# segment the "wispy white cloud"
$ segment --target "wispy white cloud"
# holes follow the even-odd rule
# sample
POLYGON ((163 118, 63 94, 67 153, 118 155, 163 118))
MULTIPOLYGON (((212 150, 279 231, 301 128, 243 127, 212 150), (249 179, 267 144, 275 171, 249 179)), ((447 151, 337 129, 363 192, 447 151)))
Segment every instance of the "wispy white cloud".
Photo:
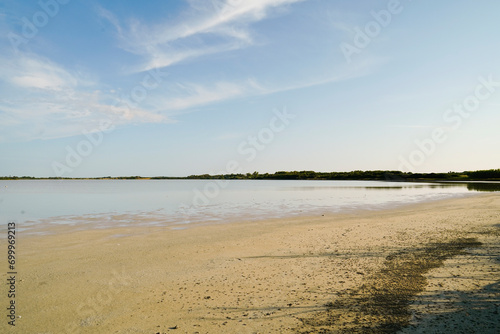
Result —
MULTIPOLYGON (((131 69, 133 73, 157 68, 168 67, 189 59, 201 58, 208 55, 241 49, 258 43, 252 33, 251 24, 264 20, 278 10, 285 8, 289 5, 308 0, 188 0, 189 8, 175 18, 158 24, 143 22, 136 19, 122 23, 114 14, 103 8, 98 9, 99 15, 116 27, 116 35, 121 49, 144 57, 144 62, 131 69)), ((268 94, 310 87, 349 79, 365 75, 373 66, 360 61, 355 69, 353 66, 346 68, 342 63, 335 73, 324 73, 297 78, 296 83, 280 82, 261 84, 255 79, 235 79, 231 82, 217 80, 210 84, 194 82, 178 82, 167 87, 163 96, 154 98, 160 111, 179 111, 242 97, 268 94)))
POLYGON ((226 44, 228 45, 218 46, 205 47, 197 49, 182 50, 178 50, 174 52, 155 52, 149 55, 150 60, 148 62, 132 68, 132 72, 140 72, 150 70, 150 69, 167 67, 186 60, 199 57, 217 53, 231 51, 239 48, 239 46, 235 44, 226 44))
POLYGON ((76 86, 78 79, 73 75, 54 63, 48 60, 37 57, 33 55, 18 54, 15 58, 6 59, 2 59, 2 63, 7 63, 10 65, 0 68, 0 75, 11 84, 23 88, 36 88, 46 90, 52 90, 59 91, 66 88, 76 86))
POLYGON ((254 79, 249 79, 238 83, 232 82, 225 82, 221 81, 208 85, 189 83, 184 84, 176 83, 167 88, 168 95, 155 99, 155 105, 159 106, 164 111, 179 111, 236 98, 252 95, 265 91, 257 83, 254 79))
POLYGON ((117 97, 109 91, 99 89, 100 83, 90 81, 78 73, 74 73, 47 59, 34 54, 18 53, 15 57, 0 56, 0 62, 10 65, 0 68, 0 85, 4 88, 0 93, 0 130, 5 138, 14 141, 23 141, 37 139, 47 139, 79 135, 85 130, 97 129, 101 120, 105 119, 112 122, 116 125, 143 122, 168 122, 169 120, 165 115, 138 107, 133 108, 123 103, 116 103, 117 97))
POLYGON ((385 61, 384 59, 371 58, 367 60, 359 62, 356 67, 347 66, 339 66, 338 70, 332 73, 327 73, 320 76, 300 80, 299 82, 286 85, 281 85, 265 90, 266 94, 296 90, 344 81, 363 77, 369 75, 385 61))
POLYGON ((330 25, 335 29, 345 34, 349 35, 353 35, 353 30, 356 25, 356 21, 358 21, 359 17, 357 14, 344 11, 329 9, 326 13, 330 25))
POLYGON ((144 57, 146 61, 134 69, 138 71, 146 71, 156 67, 162 67, 169 66, 190 58, 244 48, 255 43, 248 25, 265 19, 273 9, 305 0, 254 0, 250 1, 236 0, 191 0, 189 10, 179 17, 179 22, 165 22, 155 25, 151 25, 134 20, 124 26, 112 13, 103 8, 98 8, 98 15, 107 20, 115 27, 120 46, 125 50, 144 57), (219 40, 214 42, 214 36, 219 40), (210 37, 210 44, 206 41, 210 37))
POLYGON ((119 36, 123 36, 123 32, 119 21, 114 14, 109 11, 106 9, 98 5, 97 10, 98 14, 103 18, 110 22, 114 27, 116 29, 119 36))
MULTIPOLYGON (((333 71, 298 76, 295 81, 271 78, 261 80, 254 78, 229 78, 200 82, 194 78, 187 82, 181 79, 174 83, 163 82, 161 88, 148 94, 147 104, 143 103, 135 107, 117 102, 124 91, 115 85, 108 86, 50 60, 31 53, 20 53, 15 56, 0 52, 0 62, 10 65, 0 67, 0 87, 4 83, 6 88, 0 95, 0 131, 8 138, 18 140, 45 139, 79 135, 83 129, 90 130, 97 127, 101 119, 111 120, 115 125, 146 122, 172 122, 173 115, 184 112, 191 112, 195 108, 234 99, 270 94, 337 82, 365 75, 373 68, 373 64, 358 63, 358 68, 342 66, 333 71)), ((228 0, 189 0, 189 9, 171 21, 153 25, 137 21, 122 22, 111 12, 103 8, 98 9, 99 15, 114 27, 121 47, 129 52, 142 56, 144 61, 135 69, 139 71, 171 66, 187 59, 194 59, 213 54, 240 49, 257 44, 250 25, 269 17, 276 10, 285 8, 291 4, 306 0, 256 0, 250 1, 228 0)))
POLYGON ((155 104, 159 107, 161 111, 167 112, 185 110, 232 99, 273 94, 283 92, 334 83, 357 78, 368 75, 378 66, 382 59, 371 61, 360 62, 359 66, 355 68, 345 66, 333 73, 329 73, 318 76, 305 79, 300 77, 296 83, 278 83, 262 84, 256 78, 251 78, 234 82, 218 82, 211 84, 200 84, 190 83, 184 84, 176 83, 165 90, 169 93, 155 100, 155 104))

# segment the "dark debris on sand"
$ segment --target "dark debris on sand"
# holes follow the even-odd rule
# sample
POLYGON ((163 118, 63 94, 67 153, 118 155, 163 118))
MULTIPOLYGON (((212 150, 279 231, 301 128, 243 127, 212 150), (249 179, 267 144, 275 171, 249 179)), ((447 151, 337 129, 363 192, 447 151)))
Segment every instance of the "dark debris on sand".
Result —
POLYGON ((405 250, 387 256, 381 270, 367 278, 366 283, 356 290, 342 291, 335 300, 325 305, 325 311, 320 312, 311 317, 300 319, 303 325, 296 331, 301 334, 312 333, 394 333, 409 325, 411 317, 410 303, 418 293, 423 292, 428 280, 423 276, 430 270, 442 266, 445 260, 464 253, 465 248, 476 248, 482 245, 476 238, 457 238, 450 241, 435 242, 421 248, 405 250))

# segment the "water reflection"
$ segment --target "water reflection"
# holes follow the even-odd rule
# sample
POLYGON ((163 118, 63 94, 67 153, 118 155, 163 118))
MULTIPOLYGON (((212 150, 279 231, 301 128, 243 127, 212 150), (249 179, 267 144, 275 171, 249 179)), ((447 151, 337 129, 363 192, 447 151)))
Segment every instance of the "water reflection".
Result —
POLYGON ((495 192, 500 191, 500 183, 467 183, 467 189, 471 191, 488 192, 495 192))
MULTIPOLYGON (((306 191, 329 190, 400 190, 423 189, 431 189, 466 188, 468 184, 464 183, 414 183, 371 181, 366 181, 357 185, 357 181, 346 181, 353 183, 350 185, 335 185, 331 186, 327 185, 310 186, 284 187, 277 189, 281 191, 306 191), (381 185, 364 185, 367 183, 377 183, 381 185)), ((328 181, 301 181, 304 182, 330 182, 328 181)), ((302 182, 300 181, 291 181, 294 182, 302 182)), ((336 181, 339 182, 346 182, 344 181, 336 181)))
POLYGON ((370 190, 390 190, 388 191, 396 190, 413 189, 418 188, 425 189, 440 189, 457 188, 461 188, 466 189, 470 191, 487 192, 496 192, 500 191, 500 182, 466 182, 468 183, 462 182, 453 183, 449 183, 429 184, 416 185, 414 184, 406 186, 371 186, 363 187, 363 189, 370 190))
POLYGON ((414 189, 444 189, 456 187, 457 188, 464 188, 467 186, 464 184, 422 184, 420 185, 396 186, 391 186, 369 187, 365 187, 362 189, 371 190, 393 190, 414 189))

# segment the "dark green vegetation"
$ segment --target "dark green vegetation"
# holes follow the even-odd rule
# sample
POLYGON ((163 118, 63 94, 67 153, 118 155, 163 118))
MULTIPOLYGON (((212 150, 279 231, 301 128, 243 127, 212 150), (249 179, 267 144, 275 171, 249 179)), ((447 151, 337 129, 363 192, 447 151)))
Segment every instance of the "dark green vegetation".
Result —
POLYGON ((206 174, 202 175, 193 175, 186 178, 191 179, 259 179, 282 180, 366 180, 389 181, 447 181, 500 181, 500 168, 494 170, 472 171, 440 173, 416 173, 396 171, 384 171, 380 170, 374 171, 329 172, 299 171, 279 171, 273 174, 266 173, 262 174, 257 172, 244 174, 210 175, 206 174))
POLYGON ((0 180, 35 179, 233 179, 244 180, 248 179, 269 180, 365 180, 388 181, 500 181, 500 169, 458 172, 438 173, 416 173, 396 171, 384 171, 380 170, 372 171, 330 172, 300 171, 279 171, 272 174, 268 173, 262 174, 257 172, 242 174, 229 174, 211 175, 207 174, 199 175, 193 175, 186 177, 168 177, 164 176, 150 177, 133 176, 117 177, 77 178, 55 177, 36 178, 28 176, 8 176, 0 177, 0 180))

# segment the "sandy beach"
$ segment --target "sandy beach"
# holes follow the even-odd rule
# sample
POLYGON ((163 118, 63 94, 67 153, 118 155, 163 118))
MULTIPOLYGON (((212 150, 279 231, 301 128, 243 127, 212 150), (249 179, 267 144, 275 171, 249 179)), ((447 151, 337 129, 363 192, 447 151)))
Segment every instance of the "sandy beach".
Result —
MULTIPOLYGON (((202 226, 181 230, 158 227, 129 227, 73 231, 75 227, 51 226, 46 228, 47 235, 18 235, 18 286, 16 327, 8 326, 4 315, 0 332, 33 333, 279 333, 457 333, 500 333, 500 194, 487 194, 464 198, 411 205, 389 210, 247 222, 202 226)), ((2 305, 8 303, 5 290, 2 294, 2 305)), ((7 249, 3 238, 1 248, 7 249)))

